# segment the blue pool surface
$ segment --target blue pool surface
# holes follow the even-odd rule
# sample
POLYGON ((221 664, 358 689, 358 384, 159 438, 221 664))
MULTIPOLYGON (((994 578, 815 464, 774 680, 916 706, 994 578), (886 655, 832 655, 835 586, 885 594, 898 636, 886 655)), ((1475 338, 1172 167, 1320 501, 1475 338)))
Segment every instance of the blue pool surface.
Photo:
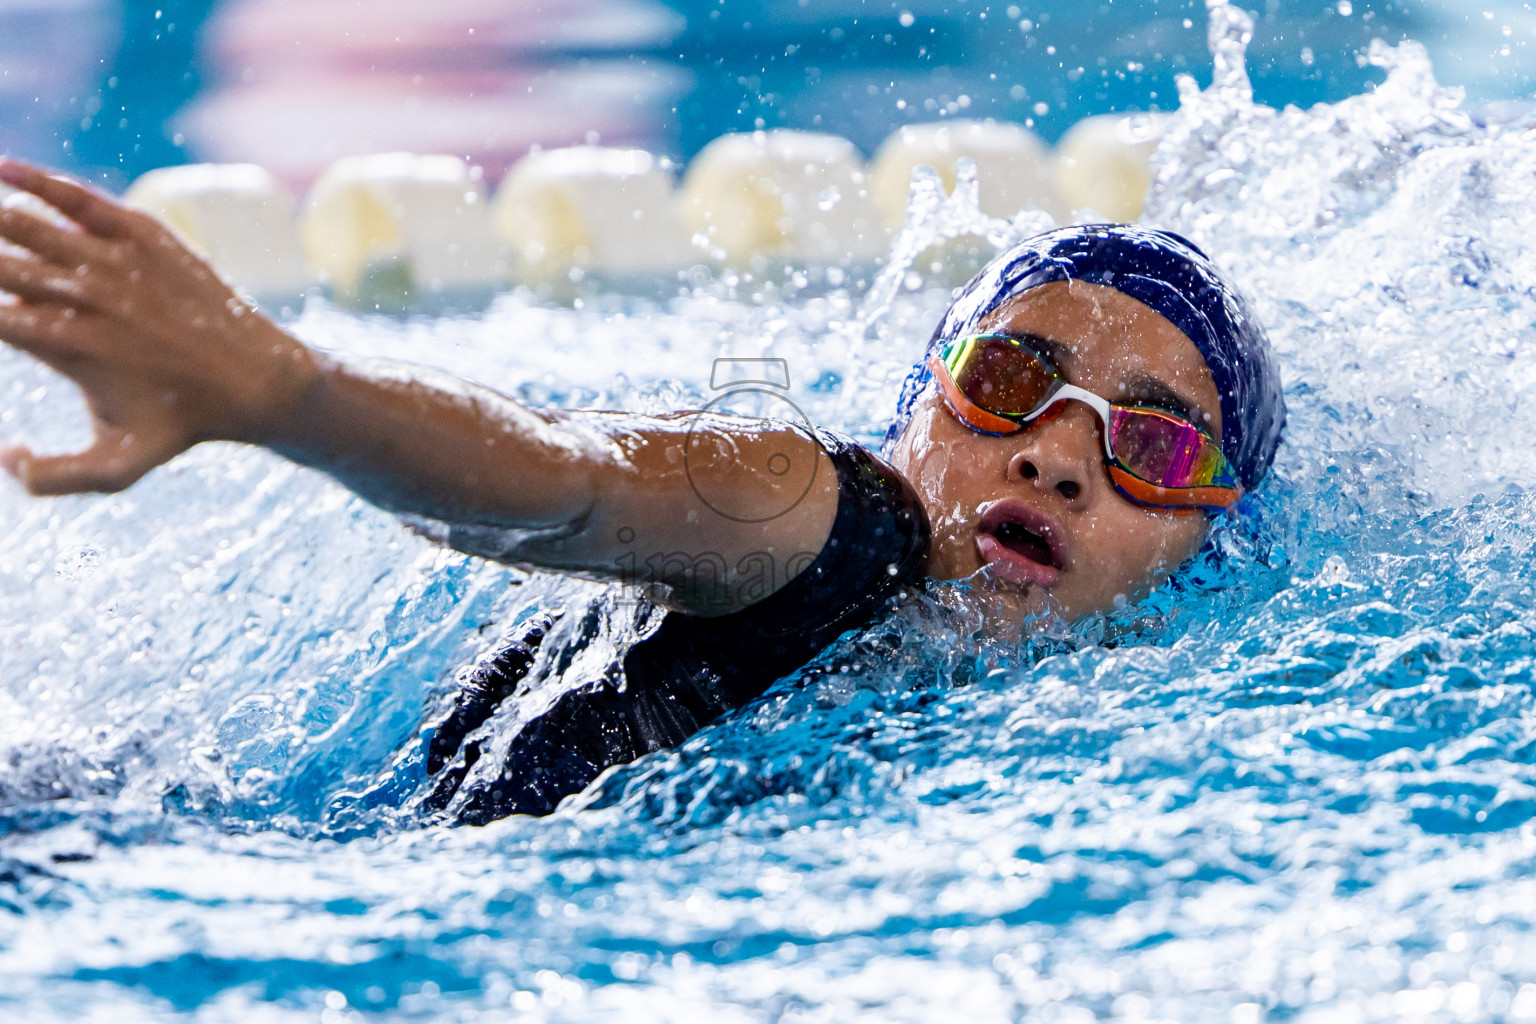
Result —
MULTIPOLYGON (((751 705, 673 749, 615 771, 555 816, 467 828, 424 827, 401 809, 421 787, 422 720, 462 665, 529 609, 610 601, 600 585, 527 575, 438 549, 325 479, 256 450, 206 445, 118 496, 35 501, 0 487, 0 845, 0 1020, 51 1021, 1062 1021, 1517 1021, 1536 1018, 1536 602, 1533 597, 1536 364, 1536 121, 1471 117, 1412 42, 1370 52, 1381 86, 1309 111, 1253 104, 1242 64, 1243 17, 1216 7, 1216 84, 1188 87, 1159 163, 1147 219, 1190 234, 1254 294, 1282 361, 1292 419, 1273 476, 1175 582, 1115 616, 1018 640, 982 634, 964 586, 933 586, 882 624, 904 638, 899 656, 872 664, 852 637, 751 705)), ((479 316, 369 320, 314 302, 292 326, 317 345, 438 365, 540 403, 655 411, 704 402, 717 355, 778 355, 789 363, 795 400, 813 419, 873 439, 949 293, 926 263, 863 291, 725 276, 671 300, 597 294, 558 308, 509 293, 479 316)), ((20 355, 0 352, 0 430, 59 447, 81 441, 84 420, 71 388, 20 355)), ((1029 213, 984 227, 1001 242, 1041 223, 1029 213)), ((958 232, 967 222, 959 202, 927 219, 958 232)), ((935 240, 909 233, 898 255, 935 240)))
MULTIPOLYGON (((0 150, 80 173, 119 189, 149 169, 190 160, 220 159, 242 133, 299 147, 313 130, 271 106, 256 105, 279 126, 219 123, 245 104, 198 116, 199 107, 220 95, 245 97, 286 80, 294 71, 272 39, 291 39, 305 53, 311 105, 338 118, 334 138, 358 141, 356 91, 392 92, 391 77, 412 71, 463 97, 486 87, 523 92, 529 74, 537 90, 571 95, 559 126, 573 125, 574 136, 539 139, 546 147, 580 141, 584 131, 608 126, 611 142, 638 142, 683 162, 721 133, 781 127, 842 133, 869 154, 897 126, 949 117, 991 117, 1029 124, 1050 142, 1086 115, 1174 107, 1179 73, 1210 81, 1203 0, 1000 0, 965 4, 943 0, 608 0, 570 0, 564 4, 448 0, 443 10, 472 25, 476 12, 510 42, 498 48, 443 40, 434 10, 393 3, 367 17, 365 0, 319 0, 310 6, 276 0, 0 0, 0 150), (403 50, 370 50, 378 72, 371 89, 348 54, 382 22, 406 34, 403 50), (269 12, 275 35, 231 46, 225 31, 232 12, 255 7, 269 12), (540 76, 578 66, 608 85, 591 94, 540 76)), ((1536 54, 1527 45, 1536 26, 1526 0, 1251 0, 1256 22, 1249 68, 1260 101, 1275 106, 1339 101, 1380 81, 1381 73, 1359 58, 1372 39, 1424 41, 1444 82, 1466 88, 1472 107, 1530 100, 1536 78, 1536 54)), ((442 148, 442 133, 424 124, 383 148, 442 148)), ((465 153, 495 169, 505 157, 490 140, 464 138, 465 153)), ((538 105, 504 112, 509 121, 543 117, 538 105)), ((261 149, 235 145, 241 159, 261 161, 261 149)), ((402 100, 397 120, 413 121, 413 107, 402 100)), ((271 152, 267 164, 290 159, 271 152)))

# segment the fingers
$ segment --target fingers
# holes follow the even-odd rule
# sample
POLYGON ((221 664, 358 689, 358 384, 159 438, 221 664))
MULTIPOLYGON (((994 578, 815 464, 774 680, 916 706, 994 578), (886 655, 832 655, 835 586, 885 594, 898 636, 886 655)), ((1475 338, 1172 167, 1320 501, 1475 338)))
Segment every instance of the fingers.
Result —
POLYGON ((0 289, 31 303, 48 302, 59 302, 66 305, 84 304, 98 306, 109 298, 105 295, 96 294, 102 290, 92 287, 92 278, 83 265, 78 271, 67 271, 36 259, 0 255, 0 289))
POLYGON ((0 340, 36 357, 53 367, 69 372, 61 365, 84 353, 99 330, 92 315, 81 313, 72 308, 43 305, 0 305, 0 340))
POLYGON ((21 209, 0 209, 0 252, 7 240, 67 272, 78 272, 85 281, 84 292, 62 276, 39 282, 34 272, 17 264, 12 266, 13 273, 28 276, 30 287, 10 287, 24 282, 0 280, 0 289, 24 295, 30 300, 61 300, 67 303, 86 303, 105 313, 126 316, 138 304, 126 298, 140 280, 160 288, 166 298, 201 301, 215 299, 223 306, 227 286, 203 258, 192 252, 176 234, 151 215, 122 206, 114 200, 68 179, 50 176, 26 164, 0 159, 0 182, 26 190, 87 230, 77 231, 21 209))
POLYGON ((106 257, 107 250, 100 241, 78 230, 67 229, 20 209, 4 208, 0 210, 0 238, 23 248, 50 262, 66 269, 72 269, 87 263, 90 259, 106 257))
POLYGON ((0 451, 0 467, 12 475, 34 496, 54 496, 85 492, 116 492, 125 489, 163 460, 155 457, 152 450, 133 435, 110 431, 99 435, 92 447, 81 453, 52 456, 38 456, 25 446, 13 446, 0 451))
POLYGON ((31 456, 30 450, 24 446, 13 446, 0 447, 0 469, 16 478, 18 474, 18 466, 22 460, 31 456))
POLYGON ((0 182, 36 196, 94 235, 104 238, 138 238, 143 230, 143 219, 136 213, 78 183, 63 177, 49 175, 36 167, 10 160, 0 161, 0 182))

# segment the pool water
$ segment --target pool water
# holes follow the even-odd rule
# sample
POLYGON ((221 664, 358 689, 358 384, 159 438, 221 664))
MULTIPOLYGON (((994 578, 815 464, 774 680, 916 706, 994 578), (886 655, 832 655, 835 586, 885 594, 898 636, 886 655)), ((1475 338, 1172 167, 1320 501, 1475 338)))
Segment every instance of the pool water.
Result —
MULTIPOLYGON (((856 636, 681 747, 615 771, 554 816, 468 828, 424 827, 407 809, 422 785, 422 719, 463 665, 530 609, 616 601, 602 586, 521 573, 440 550, 328 481, 260 451, 206 445, 118 496, 36 501, 0 488, 0 716, 0 1018, 23 1020, 432 1020, 1011 1021, 1516 1020, 1536 1018, 1536 704, 1533 700, 1536 446, 1522 429, 1536 419, 1535 122, 1473 119, 1412 43, 1372 50, 1386 83, 1333 106, 1277 111, 1252 104, 1242 63, 1246 15, 1214 2, 1215 84, 1184 89, 1146 217, 1195 237, 1254 294, 1284 366, 1291 420, 1274 475, 1180 577, 1136 607, 1020 641, 982 634, 963 586, 934 586, 881 625, 904 638, 894 659, 872 660, 856 636)), ((557 308, 511 293, 477 317, 366 320, 314 303, 292 327, 334 350, 427 362, 544 404, 660 410, 708 402, 711 362, 720 355, 784 357, 795 403, 811 418, 873 441, 948 295, 944 271, 904 262, 942 235, 980 229, 998 243, 1039 227, 1039 214, 993 224, 931 193, 869 292, 788 277, 705 281, 674 300, 600 294, 557 308)), ((18 355, 0 353, 0 429, 60 447, 82 441, 83 415, 69 387, 18 355)))

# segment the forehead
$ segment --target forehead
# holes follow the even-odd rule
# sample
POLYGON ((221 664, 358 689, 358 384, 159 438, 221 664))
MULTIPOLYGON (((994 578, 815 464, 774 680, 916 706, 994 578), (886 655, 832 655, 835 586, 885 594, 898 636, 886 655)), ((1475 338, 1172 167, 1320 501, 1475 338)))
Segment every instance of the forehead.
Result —
POLYGON ((979 329, 1032 334, 1060 343, 1065 354, 1057 369, 1073 383, 1113 399, 1135 378, 1150 378, 1161 381, 1208 417, 1215 430, 1220 431, 1220 397, 1209 369, 1195 344, 1172 322, 1134 298, 1107 286, 1072 280, 1045 283, 1020 294, 987 315, 979 324, 979 329))

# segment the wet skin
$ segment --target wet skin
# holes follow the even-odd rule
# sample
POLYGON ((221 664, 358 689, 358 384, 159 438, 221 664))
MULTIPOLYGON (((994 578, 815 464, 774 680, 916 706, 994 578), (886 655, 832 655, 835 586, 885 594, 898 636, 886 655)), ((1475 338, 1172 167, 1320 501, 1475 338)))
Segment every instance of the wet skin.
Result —
MULTIPOLYGON (((972 431, 953 416, 936 389, 922 401, 894 453, 893 463, 919 490, 934 529, 928 574, 947 581, 972 577, 1000 614, 1010 617, 1053 611, 1070 620, 1143 596, 1197 550, 1211 522, 1207 513, 1157 510, 1135 504, 1116 490, 1106 471, 1099 418, 1083 403, 1067 401, 1021 434, 991 437, 972 431), (1049 543, 1049 553, 1037 542, 1022 555, 1000 542, 993 528, 1003 519, 1018 522, 1049 543)), ((1022 294, 986 317, 981 329, 1038 336, 1056 343, 1048 354, 1065 380, 1114 402, 1168 406, 1179 403, 1219 441, 1222 427, 1219 395, 1209 369, 1192 341, 1168 320, 1136 300, 1109 287, 1075 281, 1049 283, 1022 294)))
MULTIPOLYGON (((382 507, 462 528, 464 550, 518 564, 606 579, 625 578, 616 567, 665 553, 643 579, 667 606, 699 615, 728 614, 766 596, 738 569, 765 554, 782 566, 824 546, 839 503, 834 473, 817 473, 809 490, 773 469, 775 458, 804 466, 822 457, 813 439, 783 423, 727 417, 663 416, 533 409, 478 385, 411 367, 361 365, 309 348, 243 303, 209 267, 157 222, 75 182, 0 159, 0 180, 32 194, 69 220, 61 225, 8 206, 0 214, 0 340, 37 357, 79 384, 91 414, 93 441, 79 453, 38 454, 22 444, 0 446, 0 465, 35 495, 121 490, 191 446, 212 439, 258 444, 326 473, 382 507), (728 519, 700 499, 701 489, 774 514, 728 519)), ((1081 403, 1064 403, 1056 417, 1009 438, 981 436, 958 423, 935 393, 920 407, 894 459, 919 490, 936 531, 928 571, 943 580, 975 576, 1007 623, 1050 608, 1072 618, 1141 595, 1195 551, 1208 526, 1206 514, 1150 510, 1121 497, 1105 473, 1097 417, 1081 403)), ((1061 282, 1032 290, 990 315, 982 328, 1035 334, 1053 341, 1052 360, 1068 381, 1115 401, 1184 406, 1220 436, 1219 398, 1209 372, 1192 342, 1161 316, 1112 288, 1061 282)))
POLYGON ((804 473, 824 459, 814 439, 795 426, 768 420, 682 413, 665 416, 534 408, 480 385, 420 367, 350 359, 308 347, 245 303, 165 226, 79 183, 0 158, 0 180, 36 198, 29 208, 0 204, 0 341, 35 356, 79 385, 91 417, 92 441, 79 452, 43 453, 0 439, 0 466, 36 495, 119 491, 204 440, 258 444, 327 474, 380 507, 435 523, 433 535, 468 552, 518 565, 640 585, 666 607, 705 616, 735 612, 780 587, 824 545, 839 505, 834 472, 804 473), (721 515, 701 496, 730 495, 737 517, 721 515))

